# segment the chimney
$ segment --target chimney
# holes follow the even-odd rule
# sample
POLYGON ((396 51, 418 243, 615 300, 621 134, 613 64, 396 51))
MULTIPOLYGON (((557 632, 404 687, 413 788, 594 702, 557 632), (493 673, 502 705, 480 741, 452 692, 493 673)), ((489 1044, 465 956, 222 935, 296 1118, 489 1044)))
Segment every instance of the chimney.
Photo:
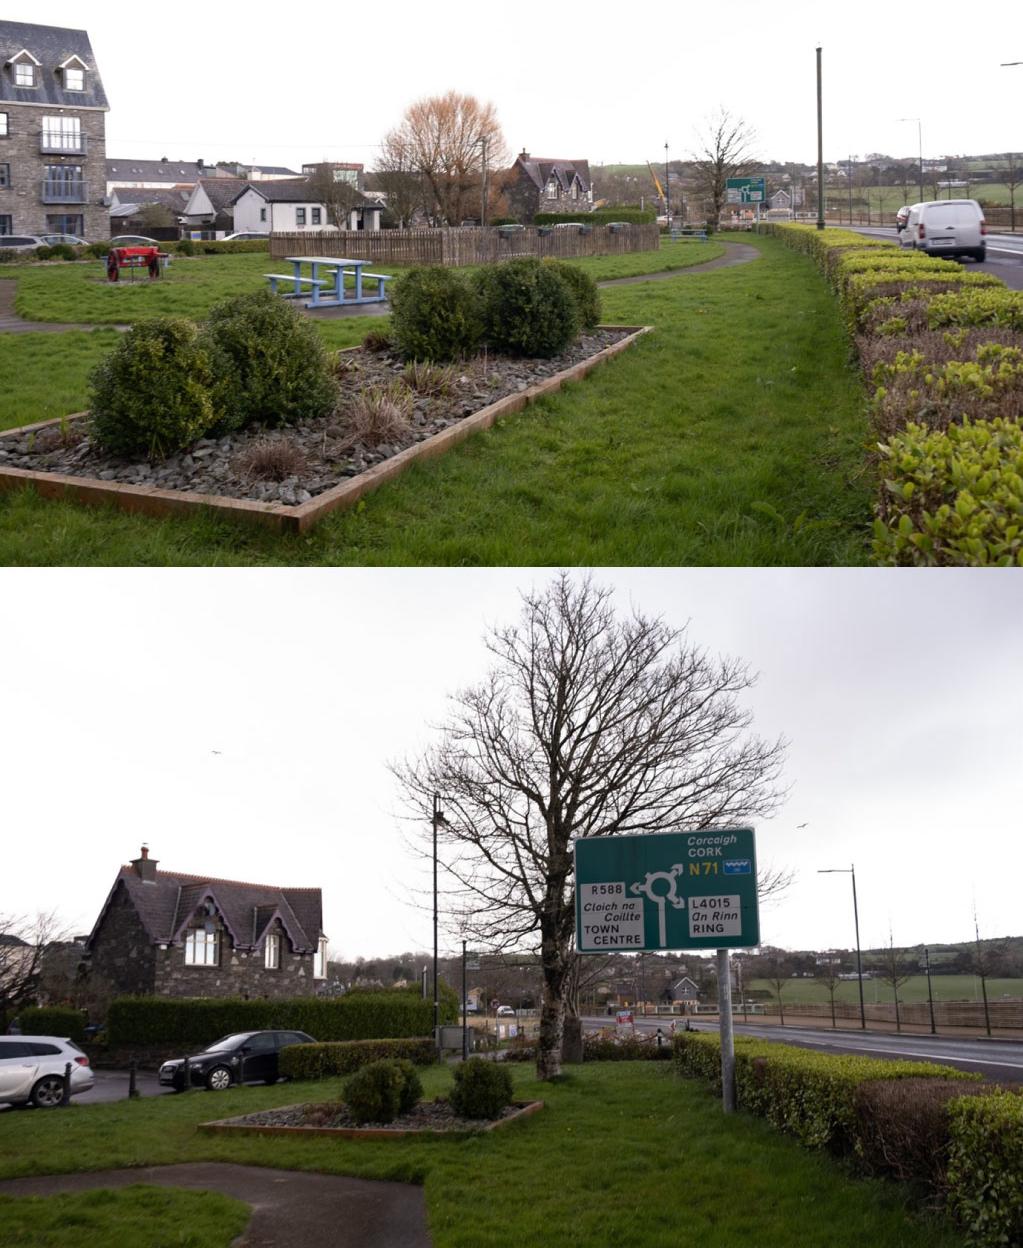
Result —
POLYGON ((138 878, 147 882, 155 882, 157 861, 149 858, 148 846, 143 843, 140 853, 140 857, 130 862, 138 878))
POLYGON ((530 154, 524 148, 520 153, 519 158, 520 160, 527 161, 530 159, 530 154))

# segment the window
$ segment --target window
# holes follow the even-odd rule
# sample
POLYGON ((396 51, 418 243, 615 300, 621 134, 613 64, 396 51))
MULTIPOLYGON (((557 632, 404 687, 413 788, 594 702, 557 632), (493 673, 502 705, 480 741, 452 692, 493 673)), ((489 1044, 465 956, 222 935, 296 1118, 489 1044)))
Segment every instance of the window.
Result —
POLYGON ((14 64, 15 87, 28 87, 30 88, 35 86, 35 66, 28 62, 22 62, 14 64))
POLYGON ((29 1042, 24 1046, 27 1048, 29 1056, 52 1056, 61 1054, 61 1050, 58 1046, 50 1044, 38 1042, 29 1042))
POLYGON ((259 219, 261 223, 265 223, 267 220, 267 207, 261 207, 260 212, 259 219))
POLYGON ((84 219, 82 215, 70 214, 46 215, 46 233, 73 235, 79 237, 84 237, 84 219))
POLYGON ((12 215, 0 214, 0 236, 10 235, 12 232, 12 215))
POLYGON ((311 224, 316 225, 321 224, 321 210, 318 206, 311 209, 311 224))
POLYGON ((84 91, 85 87, 84 80, 84 70, 80 68, 68 68, 64 70, 65 76, 65 89, 71 91, 84 91))
POLYGON ((272 933, 267 935, 265 943, 264 964, 266 969, 279 969, 280 965, 280 936, 276 933, 272 933))
POLYGON ((251 1054, 273 1052, 277 1046, 274 1033, 269 1032, 255 1034, 249 1037, 245 1044, 245 1046, 251 1054))
POLYGON ((80 118, 67 116, 44 116, 42 120, 42 141, 44 150, 54 152, 80 152, 84 150, 80 118))
POLYGON ((4 138, 9 137, 9 115, 5 112, 0 112, 0 137, 4 138))
POLYGON ((318 944, 314 962, 314 978, 319 979, 325 979, 327 974, 327 942, 325 937, 321 937, 318 944))
POLYGON ((20 1041, 0 1040, 0 1061, 21 1059, 30 1056, 28 1049, 28 1044, 20 1041))
POLYGON ((199 966, 219 966, 219 932, 202 929, 188 930, 185 940, 185 964, 199 966))
POLYGON ((306 223, 306 210, 304 207, 296 208, 296 226, 304 226, 306 223))
POLYGON ((9 164, 4 163, 0 165, 0 188, 8 188, 10 185, 10 168, 9 164))

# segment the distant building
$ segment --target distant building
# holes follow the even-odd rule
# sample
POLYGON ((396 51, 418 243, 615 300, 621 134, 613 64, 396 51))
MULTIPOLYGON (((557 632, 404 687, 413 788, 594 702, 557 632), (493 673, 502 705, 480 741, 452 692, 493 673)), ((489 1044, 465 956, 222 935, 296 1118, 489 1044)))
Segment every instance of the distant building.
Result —
POLYGON ((299 176, 297 172, 286 168, 235 164, 208 165, 201 159, 194 162, 173 161, 163 158, 157 160, 117 159, 106 160, 106 185, 108 194, 120 188, 164 189, 180 185, 194 186, 199 180, 218 177, 240 179, 248 181, 291 179, 299 176))
POLYGON ((535 158, 525 151, 518 155, 512 168, 506 176, 504 191, 512 214, 524 221, 531 221, 539 213, 590 213, 593 209, 593 190, 588 161, 582 160, 535 158))

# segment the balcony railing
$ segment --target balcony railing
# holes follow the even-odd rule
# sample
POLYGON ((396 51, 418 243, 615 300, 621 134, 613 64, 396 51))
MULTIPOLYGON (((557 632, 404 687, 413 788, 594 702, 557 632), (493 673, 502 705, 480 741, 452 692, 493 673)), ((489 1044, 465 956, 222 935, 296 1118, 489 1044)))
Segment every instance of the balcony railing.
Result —
POLYGON ((83 180, 43 180, 42 185, 41 202, 48 204, 83 204, 88 202, 87 183, 83 180))
POLYGON ((87 150, 87 136, 83 133, 75 133, 56 130, 42 130, 40 137, 40 152, 44 154, 85 154, 87 150))

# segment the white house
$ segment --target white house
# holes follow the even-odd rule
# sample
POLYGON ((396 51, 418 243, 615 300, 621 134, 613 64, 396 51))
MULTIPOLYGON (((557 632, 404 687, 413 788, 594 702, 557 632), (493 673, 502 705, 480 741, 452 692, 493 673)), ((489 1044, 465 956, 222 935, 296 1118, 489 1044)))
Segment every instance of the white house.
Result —
MULTIPOLYGON (((259 185, 248 184, 236 196, 233 202, 235 232, 314 232, 334 229, 326 206, 312 197, 311 189, 305 179, 292 182, 263 182, 259 185)), ((381 204, 365 201, 350 211, 347 229, 380 229, 381 204)))

